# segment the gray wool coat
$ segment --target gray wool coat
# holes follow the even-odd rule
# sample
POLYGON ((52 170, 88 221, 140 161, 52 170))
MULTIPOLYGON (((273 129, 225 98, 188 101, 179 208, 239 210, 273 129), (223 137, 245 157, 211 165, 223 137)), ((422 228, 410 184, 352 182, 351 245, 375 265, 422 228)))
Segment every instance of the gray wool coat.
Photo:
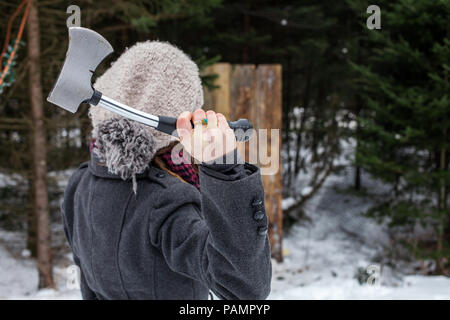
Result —
POLYGON ((219 165, 199 165, 201 193, 193 186, 179 180, 152 166, 142 174, 137 176, 137 194, 132 191, 131 181, 123 181, 119 176, 109 173, 106 167, 98 165, 93 157, 89 162, 82 164, 72 176, 65 191, 62 212, 65 232, 73 252, 74 260, 81 270, 81 291, 84 299, 207 299, 209 290, 224 299, 265 299, 270 292, 271 272, 270 248, 267 233, 267 217, 264 211, 264 192, 259 169, 251 164, 240 164, 232 170, 225 170, 219 165))

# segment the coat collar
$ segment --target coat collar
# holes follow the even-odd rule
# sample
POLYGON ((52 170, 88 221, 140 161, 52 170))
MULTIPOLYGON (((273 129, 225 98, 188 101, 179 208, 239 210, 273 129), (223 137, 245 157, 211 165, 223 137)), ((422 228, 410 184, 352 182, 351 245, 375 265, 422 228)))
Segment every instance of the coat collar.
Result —
MULTIPOLYGON (((109 172, 107 166, 101 164, 98 158, 93 151, 91 154, 91 158, 88 162, 88 166, 90 171, 93 175, 97 177, 111 179, 122 180, 120 176, 109 172)), ((161 180, 162 175, 163 171, 150 165, 144 172, 140 174, 136 174, 136 179, 153 178, 161 180)))

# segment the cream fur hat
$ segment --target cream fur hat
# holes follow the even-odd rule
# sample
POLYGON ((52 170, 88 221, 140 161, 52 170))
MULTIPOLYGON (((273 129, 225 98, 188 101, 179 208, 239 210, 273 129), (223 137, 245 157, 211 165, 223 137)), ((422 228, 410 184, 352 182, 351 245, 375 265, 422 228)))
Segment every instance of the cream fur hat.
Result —
MULTIPOLYGON (((147 41, 136 44, 122 54, 102 76, 97 79, 94 87, 105 95, 129 106, 154 115, 177 117, 184 111, 192 111, 203 106, 203 92, 198 67, 185 53, 168 43, 156 41, 147 41)), ((93 136, 96 140, 97 147, 95 151, 98 157, 107 163, 110 172, 121 175, 124 180, 144 171, 156 151, 168 145, 178 139, 131 120, 125 119, 98 106, 91 106, 89 114, 93 125, 93 136)))
MULTIPOLYGON (((123 53, 101 77, 97 79, 94 87, 105 95, 129 106, 154 115, 160 115, 176 117, 184 111, 192 111, 203 106, 203 92, 198 67, 186 54, 171 44, 157 41, 148 41, 138 43, 123 53)), ((90 115, 94 127, 103 121, 117 116, 101 107, 91 106, 90 115)), ((155 141, 156 150, 166 146, 176 138, 153 129, 149 129, 155 141)))

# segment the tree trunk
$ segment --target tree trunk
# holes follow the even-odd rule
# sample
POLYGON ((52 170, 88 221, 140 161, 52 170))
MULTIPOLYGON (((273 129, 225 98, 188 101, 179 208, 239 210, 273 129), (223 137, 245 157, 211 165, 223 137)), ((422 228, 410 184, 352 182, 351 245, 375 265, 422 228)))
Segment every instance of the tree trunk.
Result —
POLYGON ((46 131, 44 121, 43 99, 41 78, 40 61, 40 44, 38 12, 35 0, 31 2, 29 11, 27 31, 28 39, 29 77, 30 102, 33 126, 32 129, 32 144, 33 160, 32 169, 33 173, 34 205, 34 212, 37 223, 37 264, 39 275, 39 288, 54 287, 52 268, 52 263, 50 235, 49 203, 48 201, 47 178, 46 143, 46 131))
POLYGON ((354 184, 354 189, 358 191, 361 189, 361 170, 360 166, 356 165, 355 169, 354 184))
MULTIPOLYGON (((356 139, 355 154, 357 154, 359 150, 359 141, 360 135, 359 118, 361 111, 363 107, 363 100, 360 94, 357 92, 355 99, 355 109, 356 127, 356 131, 355 133, 356 139)), ((361 168, 357 163, 355 166, 354 189, 358 191, 361 190, 361 168)), ((361 65, 363 62, 362 57, 363 43, 361 39, 359 39, 357 48, 357 64, 361 65)))
MULTIPOLYGON (((247 42, 243 45, 242 50, 242 63, 245 64, 249 62, 249 46, 247 42)), ((243 26, 244 24, 243 31, 246 37, 250 30, 250 17, 248 14, 244 14, 243 21, 243 26)))
MULTIPOLYGON (((358 155, 359 149, 360 129, 358 119, 359 118, 362 106, 362 100, 358 95, 355 101, 356 101, 355 117, 357 122, 356 126, 356 130, 355 134, 356 138, 356 144, 354 153, 358 155)), ((354 170, 355 168, 354 181, 354 189, 358 191, 361 190, 361 167, 357 164, 356 164, 354 170)))
MULTIPOLYGON (((444 268, 444 261, 443 256, 444 242, 446 238, 446 224, 448 216, 447 215, 440 218, 438 231, 437 238, 437 253, 438 255, 436 261, 436 274, 443 274, 444 268)), ((447 207, 447 196, 446 183, 444 178, 440 178, 440 185, 438 197, 438 209, 445 213, 447 207)), ((447 165, 446 156, 446 150, 445 144, 438 153, 439 157, 439 170, 441 173, 446 170, 447 165)), ((445 142, 446 140, 447 132, 446 127, 443 131, 443 136, 445 142)))
MULTIPOLYGON (((448 213, 447 214, 444 218, 443 216, 444 239, 449 240, 448 235, 448 231, 449 233, 450 229, 447 229, 447 225, 445 224, 450 224, 450 213, 446 210, 448 210, 447 203, 447 185, 445 179, 442 179, 440 188, 441 210, 448 213)), ((440 170, 443 172, 447 170, 447 156, 446 158, 447 151, 445 145, 441 148, 440 159, 440 170)), ((444 141, 447 141, 447 129, 446 127, 443 131, 443 135, 444 141)))
MULTIPOLYGON (((30 252, 32 258, 37 258, 37 249, 36 226, 36 219, 34 207, 35 206, 34 197, 35 192, 34 191, 34 182, 33 175, 32 172, 28 173, 29 189, 28 187, 29 201, 29 209, 27 215, 27 248, 30 252)), ((31 136, 30 138, 32 138, 32 134, 31 136)))
POLYGON ((292 110, 290 97, 291 91, 292 78, 291 65, 291 57, 289 56, 286 63, 287 67, 285 72, 286 76, 284 80, 284 86, 282 86, 287 88, 283 90, 283 100, 286 107, 282 109, 282 117, 284 125, 283 127, 284 135, 284 139, 286 147, 286 153, 287 169, 284 173, 284 177, 283 181, 285 186, 287 186, 289 190, 293 181, 292 172, 292 168, 291 163, 292 159, 291 154, 291 147, 290 130, 294 130, 295 128, 291 128, 291 110, 292 110))
MULTIPOLYGON (((248 0, 245 3, 245 11, 246 11, 243 16, 243 32, 246 37, 247 37, 249 32, 250 32, 251 26, 251 19, 247 11, 250 11, 251 6, 251 2, 248 0)), ((244 64, 249 63, 249 46, 247 42, 247 41, 243 44, 242 49, 242 63, 244 64)))
MULTIPOLYGON (((306 74, 306 84, 303 97, 303 102, 302 100, 304 111, 301 117, 298 129, 296 128, 297 135, 295 156, 294 160, 293 181, 295 183, 298 174, 302 166, 303 166, 301 162, 300 155, 303 144, 302 134, 304 129, 304 125, 306 121, 307 113, 310 102, 310 92, 312 77, 313 62, 309 61, 307 65, 306 74)), ((291 188, 294 192, 294 187, 292 184, 291 188)))
MULTIPOLYGON (((441 193, 443 198, 443 210, 446 210, 447 213, 445 231, 445 237, 446 241, 450 244, 450 204, 448 204, 448 192, 449 186, 447 185, 443 185, 445 186, 441 189, 441 193)), ((448 153, 448 151, 444 144, 441 153, 441 170, 447 170, 449 169, 447 153, 448 153)), ((444 141, 448 141, 448 129, 446 126, 443 131, 444 135, 444 141)), ((448 72, 445 76, 445 81, 448 82, 448 72)), ((447 35, 449 35, 449 32, 447 32, 447 35)), ((445 120, 447 124, 447 118, 445 120)))

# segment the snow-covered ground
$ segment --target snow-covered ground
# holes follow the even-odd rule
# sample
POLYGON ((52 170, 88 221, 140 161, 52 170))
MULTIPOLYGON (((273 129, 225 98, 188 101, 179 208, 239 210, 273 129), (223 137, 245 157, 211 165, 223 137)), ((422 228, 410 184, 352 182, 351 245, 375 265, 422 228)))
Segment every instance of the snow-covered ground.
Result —
MULTIPOLYGON (((268 299, 450 299, 450 278, 439 276, 405 275, 386 265, 375 262, 391 244, 385 226, 376 224, 373 220, 360 215, 372 205, 372 199, 349 194, 342 191, 350 187, 352 175, 351 169, 349 168, 338 175, 331 175, 317 194, 307 202, 304 211, 310 221, 293 226, 283 243, 285 256, 283 263, 273 262, 273 273, 272 292, 268 299), (361 272, 367 276, 374 275, 361 285, 355 276, 361 272)), ((384 187, 364 174, 363 180, 369 190, 382 192, 384 187)), ((293 202, 288 199, 284 203, 289 205, 293 202)))
MULTIPOLYGON (((386 228, 361 215, 373 202, 372 198, 358 196, 342 191, 351 187, 352 175, 350 166, 338 175, 331 175, 317 194, 308 201, 304 209, 307 219, 291 228, 284 241, 284 262, 279 264, 273 261, 273 275, 272 292, 268 299, 450 299, 450 278, 434 276, 406 275, 389 267, 379 257, 391 245, 386 228), (371 284, 361 284, 354 276, 362 273, 375 271, 371 284)), ((58 290, 36 290, 38 281, 35 262, 27 257, 28 253, 23 248, 25 240, 21 233, 0 231, 0 299, 81 299, 79 290, 74 289, 70 280, 72 274, 70 254, 65 254, 56 261, 55 278, 58 290)), ((363 183, 368 190, 382 192, 384 187, 364 174, 363 183)), ((285 199, 284 206, 292 205, 292 199, 285 199)))
POLYGON ((38 275, 35 262, 30 259, 13 257, 10 252, 5 249, 4 245, 0 244, 0 299, 82 299, 79 290, 71 290, 67 284, 69 277, 68 269, 63 266, 57 266, 54 270, 54 274, 57 285, 57 290, 37 290, 38 282, 38 275))

